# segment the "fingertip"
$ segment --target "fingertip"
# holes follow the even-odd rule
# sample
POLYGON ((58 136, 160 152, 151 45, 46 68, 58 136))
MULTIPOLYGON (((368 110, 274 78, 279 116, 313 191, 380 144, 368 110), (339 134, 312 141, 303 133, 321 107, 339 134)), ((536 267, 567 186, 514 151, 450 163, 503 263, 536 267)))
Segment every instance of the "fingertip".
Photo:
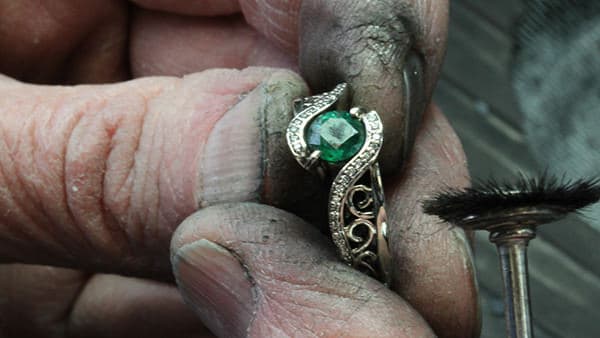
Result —
MULTIPOLYGON (((185 278, 195 284, 183 288, 204 288, 199 295, 189 295, 207 307, 198 313, 208 326, 211 319, 224 318, 231 299, 239 299, 236 294, 232 295, 239 285, 251 281, 253 311, 251 324, 246 333, 251 336, 302 335, 404 337, 430 337, 434 335, 420 315, 394 293, 375 280, 339 262, 333 252, 330 242, 298 217, 272 207, 249 203, 241 203, 214 206, 204 209, 183 223, 174 240, 174 247, 188 251, 174 260, 181 280, 181 272, 187 269, 185 278), (206 281, 208 271, 219 271, 206 281), (231 277, 228 271, 235 271, 238 277, 231 277), (213 252, 228 258, 214 257, 213 252), (201 267, 199 273, 190 266, 201 267), (245 271, 244 280, 241 276, 241 270, 245 271), (219 313, 215 318, 209 314, 219 313), (230 300, 220 299, 227 296, 230 300)), ((237 329, 226 334, 236 336, 241 331, 237 329)))
POLYGON ((447 28, 448 1, 385 1, 345 4, 340 1, 319 2, 307 0, 303 4, 301 14, 300 53, 300 68, 311 88, 321 92, 340 82, 348 82, 353 92, 352 104, 375 110, 380 114, 384 123, 384 143, 379 157, 383 175, 390 175, 400 171, 410 155, 415 135, 431 95, 444 54, 447 28))

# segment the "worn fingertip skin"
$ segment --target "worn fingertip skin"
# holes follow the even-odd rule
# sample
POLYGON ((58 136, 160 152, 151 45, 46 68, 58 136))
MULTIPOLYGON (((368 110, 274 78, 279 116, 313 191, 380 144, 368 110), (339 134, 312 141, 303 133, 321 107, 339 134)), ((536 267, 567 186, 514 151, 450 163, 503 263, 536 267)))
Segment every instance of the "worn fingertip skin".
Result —
POLYGON ((420 312, 440 337, 478 337, 480 329, 480 312, 478 298, 478 288, 475 276, 473 257, 468 241, 462 229, 453 227, 437 218, 424 213, 421 207, 421 202, 444 186, 464 186, 469 184, 469 177, 466 164, 466 159, 458 138, 445 117, 432 105, 425 114, 423 125, 416 138, 415 147, 407 164, 407 174, 397 176, 389 182, 393 188, 388 189, 388 204, 391 244, 394 254, 396 273, 395 290, 420 312))
POLYGON ((361 337, 432 337, 433 333, 421 316, 403 300, 380 283, 342 263, 335 254, 329 240, 308 224, 293 214, 269 206, 252 203, 237 203, 212 206, 198 212, 184 221, 173 236, 172 244, 173 260, 178 281, 186 298, 206 324, 219 336, 238 336, 244 333, 252 337, 294 336, 361 337), (241 330, 248 324, 247 331, 241 330), (234 317, 240 312, 240 318, 234 317))

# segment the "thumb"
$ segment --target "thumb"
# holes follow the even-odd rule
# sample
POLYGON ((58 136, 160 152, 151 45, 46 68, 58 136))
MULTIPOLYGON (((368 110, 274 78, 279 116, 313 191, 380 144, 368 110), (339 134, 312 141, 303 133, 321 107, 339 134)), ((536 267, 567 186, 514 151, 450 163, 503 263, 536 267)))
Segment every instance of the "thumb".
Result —
POLYGON ((149 276, 170 274, 168 251, 172 232, 182 220, 199 208, 216 203, 247 201, 258 201, 285 207, 302 214, 298 208, 307 205, 296 202, 310 191, 302 188, 300 195, 287 192, 299 190, 290 186, 311 178, 289 156, 283 136, 290 115, 292 99, 306 94, 305 86, 299 77, 290 72, 266 68, 251 68, 243 70, 211 70, 181 78, 165 77, 146 78, 112 85, 63 87, 30 85, 0 78, 0 216, 0 262, 18 262, 67 266, 89 270, 149 276), (284 175, 293 175, 298 180, 282 180, 284 175))
POLYGON ((330 249, 329 241, 317 231, 296 216, 268 206, 247 203, 223 205, 203 209, 182 223, 172 239, 172 262, 178 285, 186 301, 214 334, 223 337, 322 336, 337 337, 344 336, 363 337, 427 337, 433 335, 426 323, 405 301, 378 282, 339 262, 330 249))

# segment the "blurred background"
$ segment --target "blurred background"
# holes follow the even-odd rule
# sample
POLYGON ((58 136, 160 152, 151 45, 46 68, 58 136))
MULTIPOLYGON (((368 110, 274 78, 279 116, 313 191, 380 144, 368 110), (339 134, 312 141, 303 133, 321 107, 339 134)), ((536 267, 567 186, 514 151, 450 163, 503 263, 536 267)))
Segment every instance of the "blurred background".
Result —
MULTIPOLYGON (((536 176, 545 170, 569 177, 597 177, 600 173, 600 0, 452 0, 448 52, 442 75, 434 99, 447 115, 462 141, 468 158, 471 175, 476 180, 513 178, 519 173, 536 176)), ((600 207, 596 206, 583 213, 541 228, 537 239, 531 242, 529 252, 532 303, 536 337, 600 337, 600 207)), ((483 313, 483 337, 504 337, 504 327, 502 287, 497 255, 486 234, 480 233, 476 238, 476 261, 483 313)))

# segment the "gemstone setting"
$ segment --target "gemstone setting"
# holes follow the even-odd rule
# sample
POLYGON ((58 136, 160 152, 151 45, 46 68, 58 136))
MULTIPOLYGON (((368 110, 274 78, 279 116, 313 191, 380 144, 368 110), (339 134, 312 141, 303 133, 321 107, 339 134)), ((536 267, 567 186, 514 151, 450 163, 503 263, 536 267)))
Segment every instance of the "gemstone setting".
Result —
POLYGON ((311 151, 319 150, 321 159, 331 163, 337 163, 345 161, 357 154, 365 142, 365 136, 366 134, 364 124, 358 119, 346 111, 333 110, 320 115, 311 122, 306 133, 306 143, 311 151))

